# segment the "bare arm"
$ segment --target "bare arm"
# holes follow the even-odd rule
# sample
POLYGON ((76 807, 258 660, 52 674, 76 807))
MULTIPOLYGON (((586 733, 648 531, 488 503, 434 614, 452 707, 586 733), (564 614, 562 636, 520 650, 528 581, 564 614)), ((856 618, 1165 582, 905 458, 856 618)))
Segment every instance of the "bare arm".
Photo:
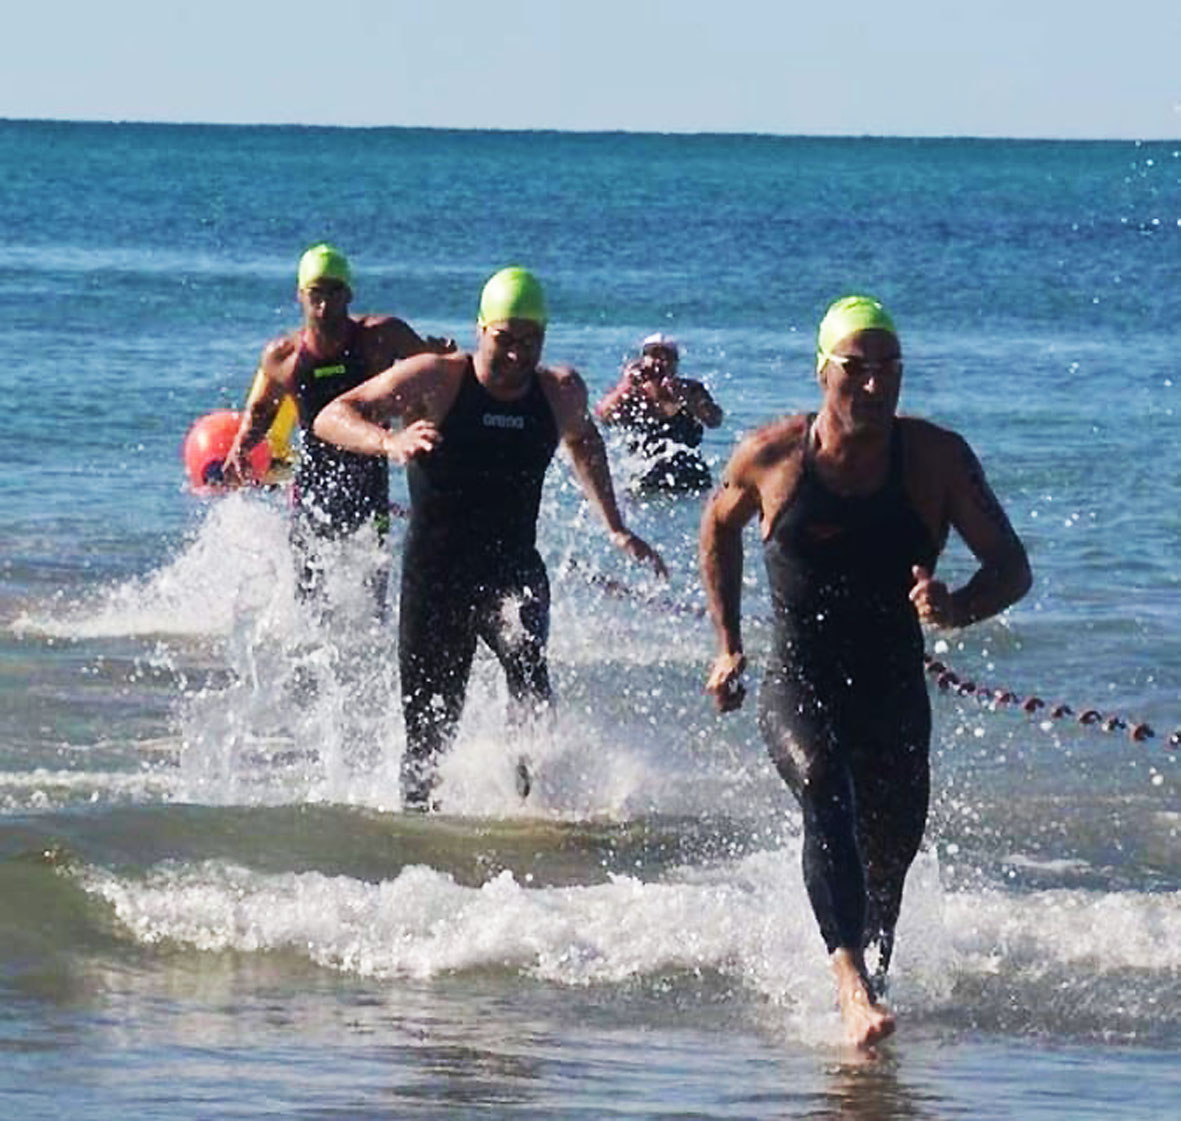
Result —
POLYGON ((580 487, 605 523, 615 544, 638 561, 650 563, 659 575, 667 576, 667 569, 659 553, 625 526, 616 502, 609 464, 602 438, 589 413, 586 388, 582 380, 572 369, 538 371, 543 387, 554 414, 560 436, 569 453, 580 487))
POLYGON ((262 440, 273 421, 285 396, 290 392, 290 366, 295 351, 293 341, 287 336, 267 345, 262 354, 259 367, 245 406, 238 431, 224 461, 223 474, 226 481, 230 484, 243 481, 249 472, 246 454, 262 440))
POLYGON ((398 464, 432 449, 441 439, 437 426, 450 404, 447 394, 449 386, 457 387, 466 358, 424 353, 397 363, 332 401, 316 417, 312 430, 319 438, 359 454, 388 457, 398 464), (399 432, 389 432, 384 424, 396 416, 410 422, 399 432))
POLYGON ((689 379, 680 379, 680 397, 685 408, 705 426, 712 429, 720 426, 724 417, 723 411, 703 384, 698 381, 689 379))
POLYGON ((968 444, 955 434, 946 433, 944 445, 939 448, 939 466, 947 479, 947 513, 949 522, 981 564, 966 584, 953 591, 919 567, 914 572, 916 583, 909 595, 923 621, 946 627, 961 627, 994 616, 1024 596, 1033 582, 1026 551, 989 484, 980 463, 968 444))
POLYGON ((633 362, 625 366, 618 382, 599 402, 595 409, 596 416, 605 424, 619 423, 623 418, 622 414, 629 397, 637 391, 641 374, 639 365, 633 362))
POLYGON ((741 630, 741 582, 743 567, 742 533, 745 526, 760 513, 761 499, 753 478, 754 447, 749 441, 738 447, 727 468, 721 485, 708 501, 703 514, 699 538, 699 560, 710 615, 718 641, 718 651, 705 687, 721 712, 730 711, 739 707, 745 697, 740 676, 745 667, 741 630))
POLYGON ((397 360, 425 353, 440 354, 452 353, 457 349, 453 339, 429 336, 424 339, 408 323, 394 316, 370 317, 360 320, 361 324, 372 331, 371 353, 381 369, 385 369, 397 360))

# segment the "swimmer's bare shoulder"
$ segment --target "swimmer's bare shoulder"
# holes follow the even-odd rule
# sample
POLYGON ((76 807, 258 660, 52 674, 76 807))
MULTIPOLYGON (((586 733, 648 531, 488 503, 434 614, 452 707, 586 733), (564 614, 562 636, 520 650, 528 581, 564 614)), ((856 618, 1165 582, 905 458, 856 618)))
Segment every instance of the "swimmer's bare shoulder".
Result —
POLYGON ((555 365, 551 366, 538 366, 537 375, 545 388, 564 395, 585 396, 587 392, 585 382, 576 369, 568 365, 555 365))
POLYGON ((780 508, 790 499, 798 482, 807 432, 807 418, 801 414, 781 418, 757 429, 741 441, 726 467, 720 484, 708 503, 709 515, 720 523, 741 524, 758 515, 765 531, 780 508))
POLYGON ((288 392, 292 392, 295 360, 299 350, 299 332, 292 332, 274 338, 265 345, 260 360, 260 369, 269 381, 288 392))
POLYGON ((554 415, 558 428, 564 439, 577 438, 590 435, 594 427, 590 412, 587 387, 581 376, 572 366, 558 365, 537 368, 537 379, 554 415))
POLYGON ((438 348, 428 345, 406 321, 393 315, 367 313, 353 317, 360 331, 361 345, 367 356, 368 363, 373 371, 383 369, 399 360, 426 352, 437 352, 438 348))
POLYGON ((968 475, 979 468, 974 454, 962 436, 954 431, 918 417, 899 416, 896 421, 902 436, 907 487, 913 502, 925 515, 937 540, 942 540, 946 533, 951 491, 968 486, 968 475))
POLYGON ((808 431, 807 417, 801 414, 780 418, 757 429, 742 440, 732 456, 724 474, 724 484, 762 487, 767 477, 785 474, 793 477, 797 475, 808 431))
POLYGON ((962 455, 965 444, 963 437, 956 432, 923 418, 906 415, 898 415, 895 421, 902 433, 905 448, 920 456, 930 457, 935 460, 957 458, 962 455))
POLYGON ((371 329, 381 327, 394 322, 402 322, 393 316, 383 313, 366 313, 355 313, 351 316, 358 326, 371 329))

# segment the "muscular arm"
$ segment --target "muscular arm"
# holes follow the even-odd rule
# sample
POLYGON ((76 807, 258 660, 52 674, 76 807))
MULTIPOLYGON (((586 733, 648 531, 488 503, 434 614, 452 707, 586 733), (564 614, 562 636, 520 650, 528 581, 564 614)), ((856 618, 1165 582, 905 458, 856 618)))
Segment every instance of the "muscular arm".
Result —
POLYGON ((742 537, 744 527, 757 513, 757 499, 732 481, 729 470, 720 487, 708 501, 703 514, 699 535, 699 561, 709 612, 718 640, 719 652, 732 655, 741 654, 743 650, 740 619, 741 605, 741 581, 744 563, 742 537))
POLYGON ((554 414, 560 437, 568 451, 581 489, 605 523, 615 544, 637 560, 650 562, 659 575, 667 575, 667 570, 659 554, 625 526, 616 502, 608 460, 602 438, 589 413, 586 387, 578 373, 569 369, 539 371, 543 388, 554 414))
POLYGON ((623 420, 622 413, 628 399, 636 389, 636 364, 632 363, 625 367, 617 384, 600 400, 595 409, 596 417, 605 424, 615 424, 623 420))
POLYGON ((969 445, 954 433, 940 433, 942 438, 936 448, 936 468, 946 480, 946 518, 978 560, 979 568, 964 585, 952 592, 921 569, 915 570, 916 584, 910 595, 922 620, 943 626, 962 627, 997 614, 1021 598, 1031 588, 1032 576, 1026 551, 987 481, 982 467, 969 445))
POLYGON ((718 639, 718 652, 706 685, 721 712, 738 708, 744 698, 739 676, 745 667, 741 629, 741 586, 743 566, 742 534, 745 526, 760 513, 761 501, 752 470, 757 448, 748 440, 735 453, 725 471, 721 485, 710 498, 703 513, 699 537, 699 561, 709 612, 718 639))
POLYGON ((291 390, 291 367, 295 352, 295 344, 289 336, 272 341, 264 348, 257 373, 245 406, 238 431, 224 461, 223 471, 227 482, 241 481, 247 473, 245 455, 263 439, 274 419, 284 398, 291 390))
POLYGON ((442 356, 424 353, 397 363, 326 405, 317 416, 313 430, 319 438, 356 453, 375 456, 383 455, 401 464, 433 447, 440 441, 437 425, 450 406, 466 359, 462 356, 442 356), (400 432, 390 432, 383 425, 394 416, 410 422, 400 432))
POLYGON ((723 476, 722 484, 709 500, 703 514, 699 538, 699 560, 710 614, 718 640, 718 652, 705 687, 723 713, 739 707, 745 695, 740 676, 745 666, 740 623, 743 558, 742 535, 747 523, 758 517, 765 534, 798 485, 808 418, 797 414, 772 422, 743 441, 734 453, 723 476))
POLYGON ((681 379, 682 399, 685 406, 695 418, 708 428, 716 428, 720 426, 724 417, 723 411, 703 384, 692 379, 681 379))
POLYGON ((453 353, 456 348, 454 340, 434 337, 423 338, 405 321, 393 316, 370 316, 361 320, 361 324, 372 332, 371 355, 376 368, 384 370, 398 360, 425 353, 436 354, 453 353))

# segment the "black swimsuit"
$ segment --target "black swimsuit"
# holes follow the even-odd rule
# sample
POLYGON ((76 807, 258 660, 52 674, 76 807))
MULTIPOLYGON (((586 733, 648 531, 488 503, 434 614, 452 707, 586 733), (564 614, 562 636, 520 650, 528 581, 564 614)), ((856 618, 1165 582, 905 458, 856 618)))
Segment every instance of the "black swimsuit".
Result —
POLYGON ((331 401, 365 381, 371 375, 356 345, 359 327, 351 320, 350 338, 341 355, 328 361, 314 356, 301 341, 294 372, 296 395, 303 434, 300 459, 292 491, 297 515, 307 530, 320 537, 337 537, 353 532, 372 517, 389 518, 388 460, 383 456, 359 455, 317 438, 311 429, 318 413, 331 401))
MULTIPOLYGON (((332 400, 366 380, 370 375, 358 346, 359 325, 351 319, 349 339, 343 352, 333 360, 316 357, 301 340, 293 373, 302 432, 300 457, 292 489, 291 541, 296 565, 296 591, 302 600, 312 599, 322 590, 325 578, 325 543, 356 533, 363 526, 373 524, 380 541, 389 528, 388 460, 381 456, 367 456, 344 450, 317 437, 312 430, 316 416, 332 400)), ((384 563, 366 577, 378 614, 384 614, 390 565, 384 563)))
POLYGON ((903 421, 894 424, 887 478, 877 493, 846 497, 829 491, 817 474, 811 417, 798 492, 777 517, 763 545, 775 618, 774 650, 760 693, 760 727, 775 764, 804 810, 804 878, 827 948, 860 947, 877 939, 887 963, 906 872, 920 845, 928 809, 930 710, 923 670, 923 639, 916 611, 908 599, 914 564, 933 570, 938 550, 906 494, 903 467, 903 421))
POLYGON ((629 441, 630 449, 652 462, 631 485, 633 490, 641 492, 699 492, 709 489, 713 481, 708 466, 697 451, 703 439, 705 427, 688 409, 683 407, 670 416, 649 407, 645 400, 632 405, 629 401, 622 412, 621 421, 633 436, 629 441))
POLYGON ((402 777, 404 802, 409 806, 427 805, 435 782, 438 757, 453 736, 460 717, 477 638, 482 638, 498 657, 506 673, 511 700, 517 705, 545 705, 552 697, 545 654, 549 620, 549 586, 545 567, 535 547, 536 525, 545 475, 558 443, 557 425, 538 378, 520 399, 505 402, 493 398, 480 386, 470 359, 456 401, 440 425, 441 443, 428 454, 411 460, 407 467, 412 515, 404 546, 400 608, 400 675, 407 744, 402 777))

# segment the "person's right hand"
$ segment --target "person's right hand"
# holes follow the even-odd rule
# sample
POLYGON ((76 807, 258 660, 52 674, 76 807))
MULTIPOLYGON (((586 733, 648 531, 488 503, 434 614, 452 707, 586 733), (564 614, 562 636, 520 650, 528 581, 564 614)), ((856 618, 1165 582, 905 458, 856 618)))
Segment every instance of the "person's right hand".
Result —
POLYGON ((632 361, 625 367, 622 380, 626 387, 632 390, 641 388, 647 379, 647 372, 642 362, 632 361))
POLYGON ((711 695, 718 710, 723 713, 737 710, 745 700, 746 689, 741 677, 746 667, 746 660, 743 653, 719 653, 714 662, 704 690, 711 695))
POLYGON ((242 451, 239 445, 235 443, 223 461, 221 473, 223 486, 231 487, 241 485, 245 483, 252 473, 249 461, 242 451))
POLYGON ((954 602, 946 584, 934 578, 926 568, 917 565, 912 567, 912 576, 915 582, 909 594, 909 598, 915 608, 921 622, 942 627, 955 627, 954 602))
POLYGON ((383 451, 387 458, 393 462, 401 465, 418 456, 427 454, 442 442, 442 436, 434 422, 423 419, 414 422, 399 432, 389 432, 383 440, 383 451))

